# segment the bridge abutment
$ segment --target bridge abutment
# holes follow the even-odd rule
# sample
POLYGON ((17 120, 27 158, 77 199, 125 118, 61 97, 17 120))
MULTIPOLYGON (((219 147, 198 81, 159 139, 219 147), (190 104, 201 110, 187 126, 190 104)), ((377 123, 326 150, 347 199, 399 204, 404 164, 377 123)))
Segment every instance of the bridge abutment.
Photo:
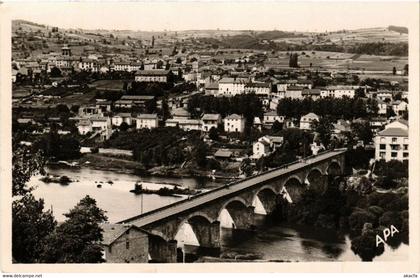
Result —
POLYGON ((166 241, 163 239, 159 237, 154 236, 150 236, 149 239, 149 254, 151 258, 152 262, 165 263, 176 263, 177 261, 177 241, 175 240, 166 241))

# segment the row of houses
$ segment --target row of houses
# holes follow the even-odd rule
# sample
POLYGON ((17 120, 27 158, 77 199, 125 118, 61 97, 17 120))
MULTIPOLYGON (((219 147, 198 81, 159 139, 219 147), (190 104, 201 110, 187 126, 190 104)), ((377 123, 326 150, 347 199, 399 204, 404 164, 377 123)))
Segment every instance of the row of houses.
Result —
POLYGON ((255 93, 256 95, 274 97, 281 99, 286 98, 298 99, 311 98, 314 100, 321 98, 331 97, 334 98, 344 98, 342 97, 354 98, 356 90, 362 88, 359 86, 348 86, 344 85, 338 86, 329 86, 316 88, 312 88, 312 82, 308 81, 299 83, 291 83, 294 84, 300 84, 298 85, 291 85, 288 83, 281 83, 273 85, 271 82, 262 82, 256 81, 251 78, 235 77, 224 77, 217 81, 211 82, 205 85, 204 90, 207 95, 222 96, 233 96, 242 94, 255 93))

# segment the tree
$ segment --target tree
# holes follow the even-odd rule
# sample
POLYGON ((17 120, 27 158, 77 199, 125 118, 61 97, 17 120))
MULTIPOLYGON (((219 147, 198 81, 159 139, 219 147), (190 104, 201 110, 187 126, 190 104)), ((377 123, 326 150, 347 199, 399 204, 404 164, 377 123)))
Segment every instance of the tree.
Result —
POLYGON ((163 98, 162 101, 162 107, 161 112, 162 118, 165 122, 166 120, 170 115, 169 106, 167 100, 167 98, 163 98))
POLYGON ((44 246, 47 242, 47 237, 55 228, 57 224, 52 214, 52 210, 44 211, 44 203, 43 199, 36 200, 34 196, 30 193, 25 195, 18 199, 13 201, 12 206, 12 257, 19 263, 34 263, 39 262, 40 255, 43 251, 44 246))
POLYGON ((290 54, 289 59, 289 67, 291 67, 295 68, 299 67, 298 62, 298 54, 296 53, 292 54, 290 54))
POLYGON ((365 92, 364 88, 360 87, 356 89, 355 92, 355 96, 359 98, 364 98, 365 96, 365 92))
POLYGON ((162 69, 164 64, 162 60, 159 60, 156 64, 156 68, 158 69, 162 69))
POLYGON ((120 130, 124 132, 127 131, 129 127, 127 123, 126 122, 122 122, 119 127, 119 131, 120 130))
POLYGON ((283 128, 283 124, 276 120, 273 124, 271 128, 272 131, 276 133, 277 132, 281 131, 283 128))
POLYGON ((31 193, 32 189, 27 186, 27 183, 32 176, 36 174, 44 174, 43 166, 45 161, 39 152, 33 153, 28 147, 20 146, 13 148, 12 179, 12 194, 14 198, 12 205, 12 255, 15 260, 20 263, 29 263, 38 262, 40 254, 44 245, 46 236, 53 230, 56 224, 51 211, 44 212, 44 203, 42 199, 36 200, 31 193))
POLYGON ((242 162, 240 168, 241 172, 247 177, 252 175, 253 171, 253 167, 251 165, 251 160, 249 158, 245 158, 242 162))
POLYGON ((44 174, 45 172, 43 168, 45 161, 44 157, 42 156, 40 152, 33 153, 28 147, 22 146, 16 147, 18 148, 13 148, 12 169, 12 196, 23 195, 29 193, 32 189, 27 187, 27 183, 33 175, 40 174, 44 174))
POLYGON ((332 131, 334 127, 333 126, 330 119, 323 117, 318 121, 314 121, 311 125, 312 129, 319 134, 319 137, 322 144, 326 147, 328 146, 331 140, 332 131))
POLYGON ((219 138, 219 134, 217 128, 213 127, 209 130, 209 138, 212 140, 217 141, 219 138))
POLYGON ((354 123, 352 126, 352 130, 359 140, 363 140, 364 144, 370 144, 368 143, 372 142, 373 134, 372 130, 368 121, 363 123, 354 123))
POLYGON ((404 74, 407 75, 409 74, 409 66, 407 63, 404 67, 404 74))
POLYGON ((61 70, 59 68, 55 67, 54 66, 51 70, 50 75, 52 77, 61 77, 62 75, 61 70))
POLYGON ((102 241, 103 237, 102 233, 103 231, 99 224, 107 220, 105 213, 102 209, 98 208, 95 200, 87 194, 75 207, 65 214, 67 218, 64 223, 58 226, 55 232, 49 236, 46 245, 45 250, 41 256, 42 262, 51 263, 97 263, 104 262, 102 255, 102 249, 99 243, 102 241))
POLYGON ((371 229, 369 229, 361 235, 355 238, 351 242, 351 248, 355 254, 359 255, 362 261, 372 261, 373 257, 381 255, 384 251, 384 247, 383 244, 376 246, 376 236, 378 231, 371 229))
POLYGON ((197 165, 201 167, 205 167, 206 166, 207 158, 206 160, 207 150, 207 145, 200 140, 197 144, 195 150, 194 156, 195 160, 197 163, 197 165))
POLYGON ((386 113, 386 117, 388 118, 397 116, 396 115, 395 113, 391 106, 387 106, 386 113))

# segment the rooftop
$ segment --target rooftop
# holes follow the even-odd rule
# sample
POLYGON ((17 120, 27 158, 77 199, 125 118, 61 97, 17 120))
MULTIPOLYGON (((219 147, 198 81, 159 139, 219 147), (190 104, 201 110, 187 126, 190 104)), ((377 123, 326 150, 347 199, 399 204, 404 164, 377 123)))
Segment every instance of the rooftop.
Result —
POLYGON ((136 117, 139 119, 157 119, 157 114, 140 114, 136 117))
POLYGON ((229 83, 236 84, 245 84, 249 81, 248 80, 247 78, 237 78, 225 77, 220 80, 219 79, 219 84, 231 84, 229 83))
POLYGON ((231 157, 233 153, 231 151, 222 149, 218 149, 215 153, 214 156, 216 157, 227 158, 231 157))
POLYGON ((232 114, 228 116, 224 119, 243 119, 243 117, 237 114, 232 114))
POLYGON ((391 136, 404 137, 408 137, 408 130, 405 130, 401 128, 388 128, 378 133, 381 136, 391 136))
POLYGON ((214 121, 219 120, 220 116, 220 114, 204 114, 202 118, 203 122, 205 120, 214 121))
POLYGON ((136 75, 147 76, 164 76, 168 75, 170 71, 168 70, 158 69, 154 69, 156 70, 140 70, 136 72, 136 75))

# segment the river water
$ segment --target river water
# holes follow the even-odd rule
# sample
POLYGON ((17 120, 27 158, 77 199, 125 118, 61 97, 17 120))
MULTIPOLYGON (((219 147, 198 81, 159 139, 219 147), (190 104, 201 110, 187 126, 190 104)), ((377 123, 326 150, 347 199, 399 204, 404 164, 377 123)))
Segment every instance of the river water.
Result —
MULTIPOLYGON (((83 168, 54 168, 47 168, 48 173, 55 175, 66 175, 74 181, 68 185, 62 185, 55 183, 45 183, 40 180, 41 176, 33 176, 29 184, 36 187, 34 191, 35 197, 44 199, 46 208, 52 208, 55 218, 60 222, 65 220, 64 214, 76 205, 79 200, 88 195, 96 200, 98 206, 106 211, 109 222, 116 222, 172 203, 183 199, 178 197, 166 197, 153 194, 146 194, 136 195, 129 192, 140 179, 145 187, 152 188, 158 183, 173 183, 192 188, 206 190, 217 187, 219 183, 205 179, 186 178, 140 177, 134 175, 83 168), (112 184, 107 182, 112 180, 112 184), (98 184, 103 185, 98 188, 98 184)), ((317 228, 282 223, 281 225, 274 225, 260 229, 256 232, 239 238, 232 236, 230 229, 222 229, 222 236, 221 240, 223 253, 240 254, 257 254, 260 260, 286 261, 360 261, 359 257, 352 252, 349 238, 336 232, 317 228)), ((376 261, 404 261, 408 259, 408 246, 402 243, 395 251, 386 245, 384 254, 372 259, 376 261)))

